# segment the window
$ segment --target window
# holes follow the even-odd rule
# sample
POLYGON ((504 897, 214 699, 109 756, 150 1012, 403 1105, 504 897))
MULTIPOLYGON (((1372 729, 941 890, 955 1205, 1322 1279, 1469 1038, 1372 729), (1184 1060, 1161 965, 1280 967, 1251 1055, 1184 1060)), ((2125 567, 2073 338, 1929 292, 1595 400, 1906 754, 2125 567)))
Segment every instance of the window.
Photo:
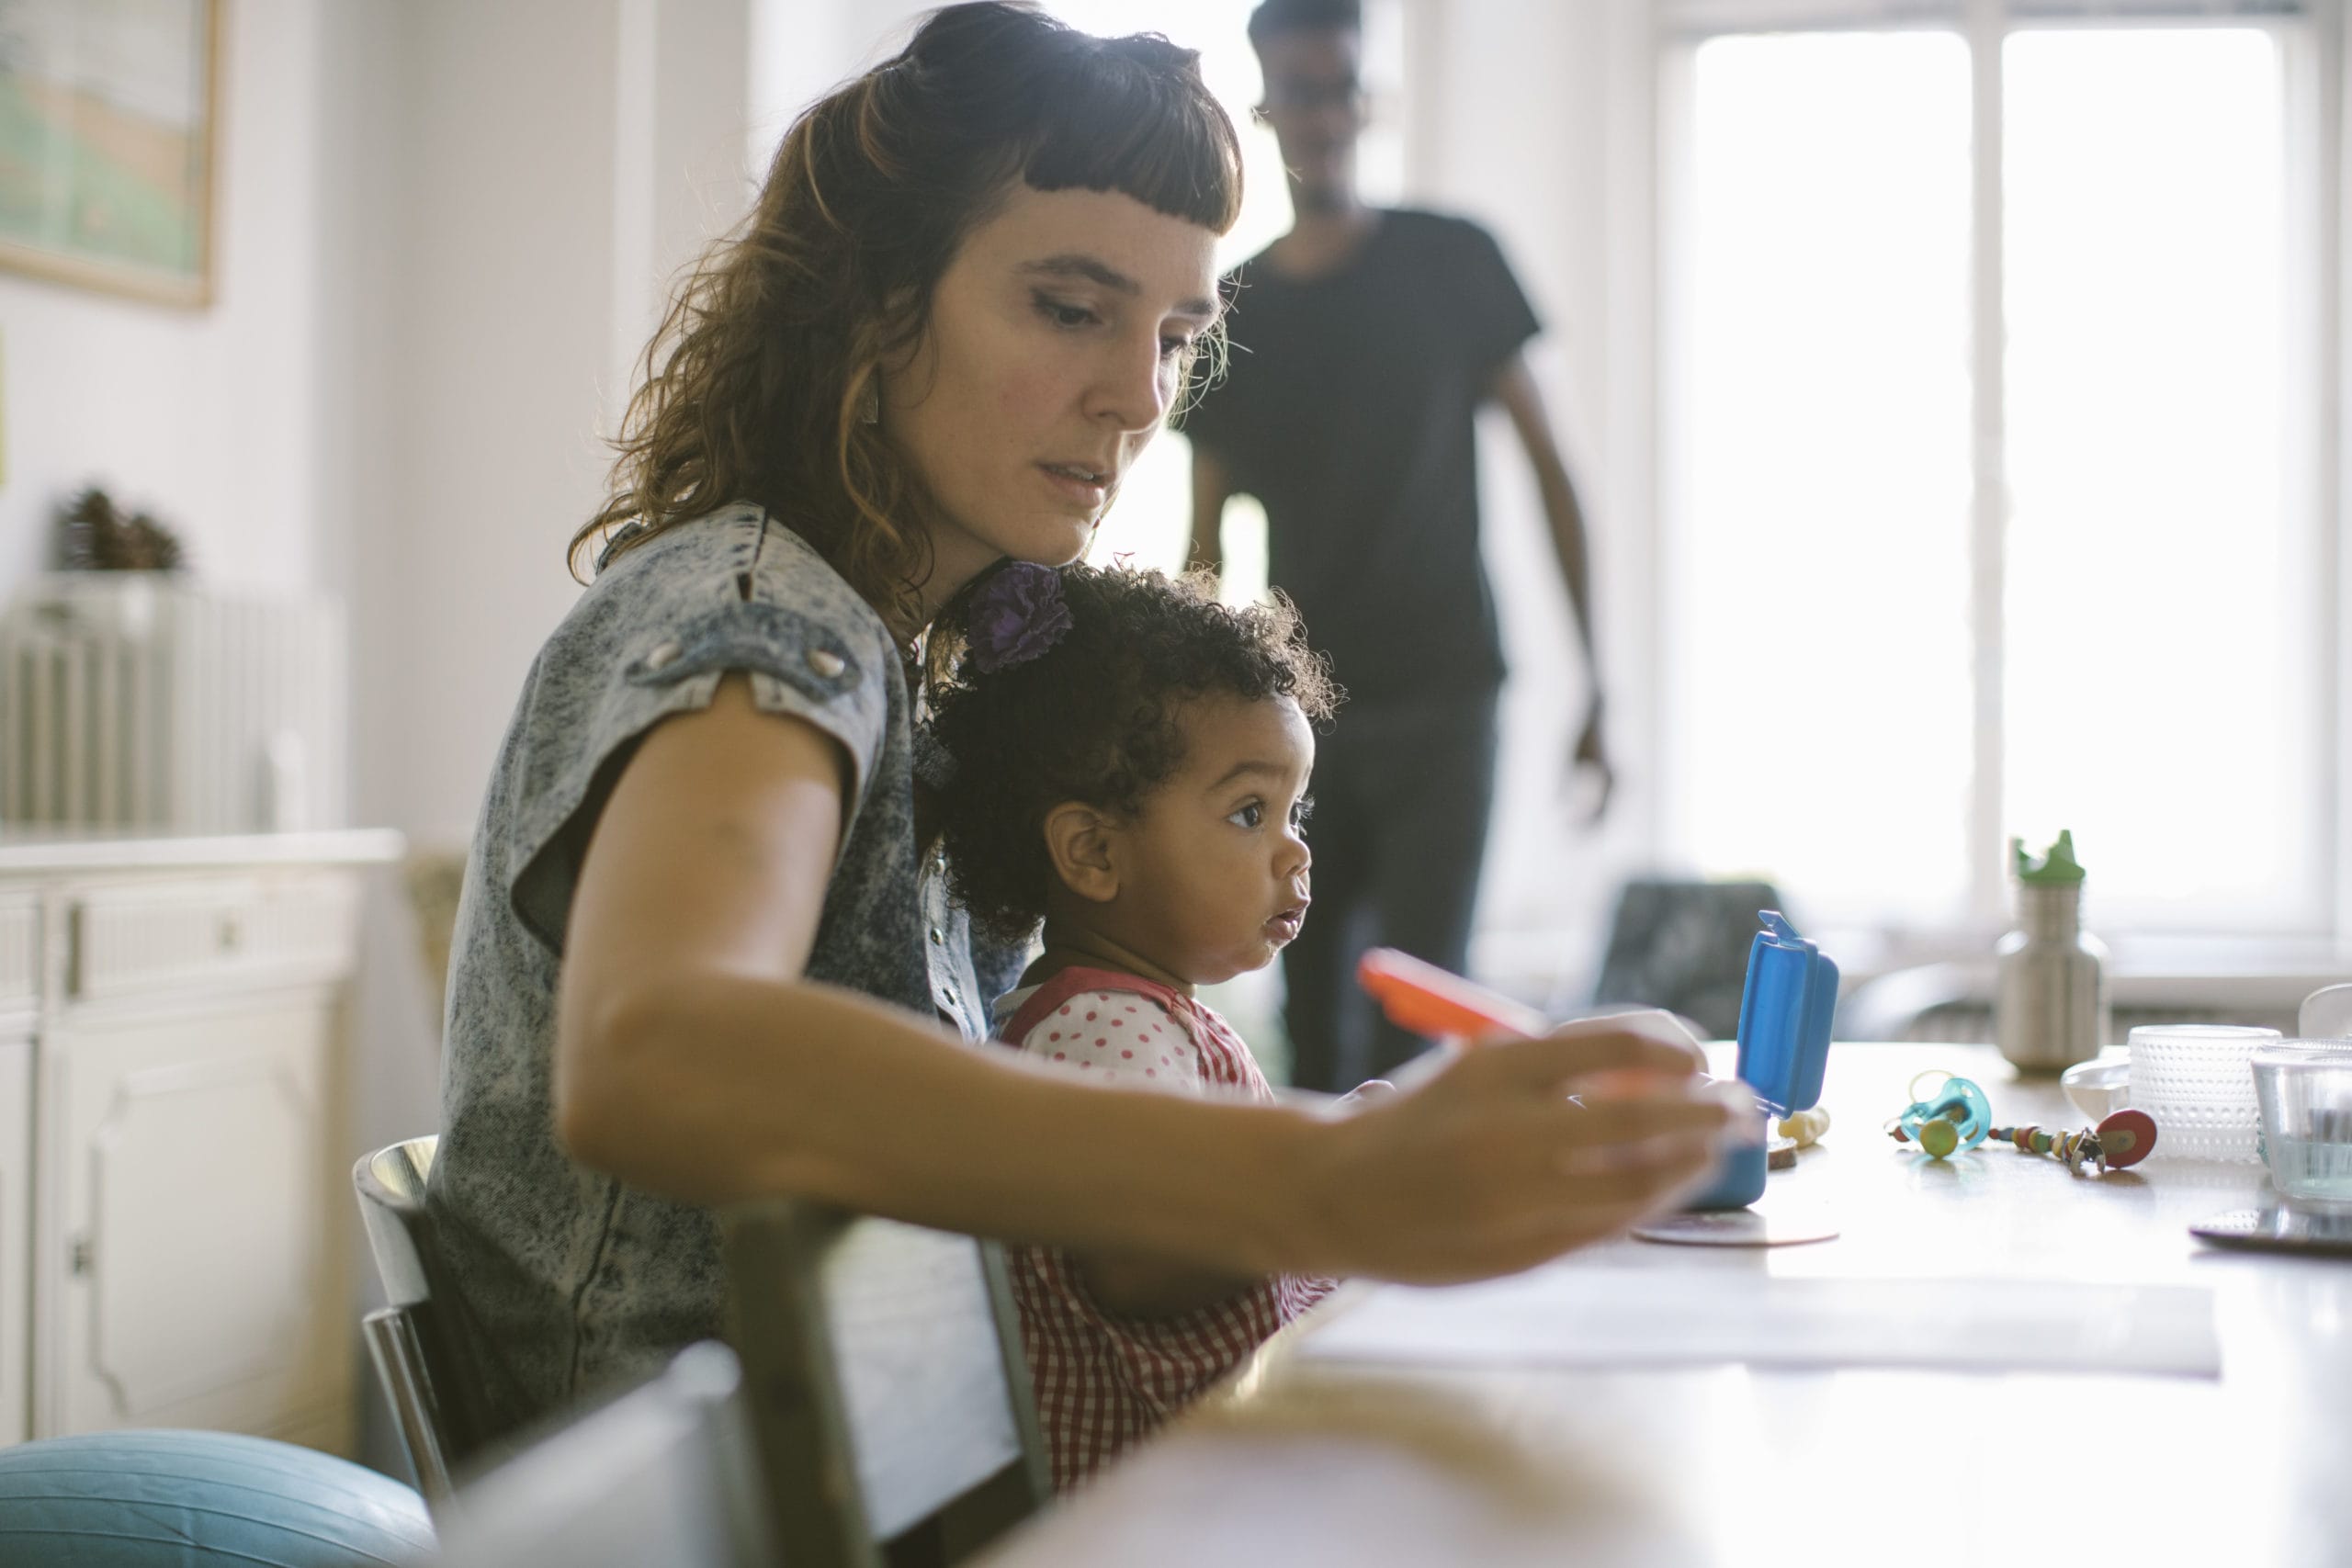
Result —
POLYGON ((1819 919, 1943 931, 1996 919, 2004 907, 2007 839, 2075 830, 2102 929, 2319 933, 2333 923, 2332 552, 2318 524, 2324 452, 2316 423, 2334 359, 2323 352, 2317 44, 2295 5, 1846 3, 1755 6, 1783 31, 1727 32, 1722 5, 1686 4, 1661 84, 1665 263, 1661 442, 1667 846, 1708 873, 1766 872, 1819 919))

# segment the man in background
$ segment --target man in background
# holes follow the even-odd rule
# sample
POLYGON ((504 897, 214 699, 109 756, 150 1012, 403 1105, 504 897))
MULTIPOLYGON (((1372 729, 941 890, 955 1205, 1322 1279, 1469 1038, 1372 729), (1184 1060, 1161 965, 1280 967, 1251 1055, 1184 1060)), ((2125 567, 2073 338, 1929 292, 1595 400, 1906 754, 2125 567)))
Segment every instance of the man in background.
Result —
MULTIPOLYGON (((1539 323, 1490 234, 1461 219, 1367 206, 1356 193, 1355 147, 1365 124, 1358 0, 1264 0, 1249 23, 1266 84, 1259 116, 1275 130, 1288 175, 1295 227, 1232 276, 1229 369, 1182 422, 1193 449, 1193 560, 1219 568, 1222 510, 1233 493, 1256 495, 1268 514, 1270 581, 1298 604, 1311 642, 1329 654, 1348 699, 1319 752, 1314 783, 1315 908, 1283 959, 1295 1085, 1336 1092, 1396 1067, 1419 1045, 1379 1018, 1353 986, 1354 963, 1368 945, 1392 945, 1459 973, 1464 971, 1496 776, 1498 697, 1506 668, 1479 543, 1474 417, 1489 399, 1505 408, 1533 467, 1588 670, 1596 669, 1583 516, 1522 350, 1539 323)), ((1572 764, 1593 770, 1604 807, 1610 784, 1597 680, 1577 736, 1572 764)))

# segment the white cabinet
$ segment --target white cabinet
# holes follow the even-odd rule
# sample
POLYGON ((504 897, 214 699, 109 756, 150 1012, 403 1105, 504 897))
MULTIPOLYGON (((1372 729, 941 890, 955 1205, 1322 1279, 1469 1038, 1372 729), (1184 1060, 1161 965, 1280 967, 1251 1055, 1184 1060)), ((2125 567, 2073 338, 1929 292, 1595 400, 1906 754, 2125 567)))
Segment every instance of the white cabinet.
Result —
POLYGON ((332 1189, 342 1147, 329 1087, 334 1017, 323 999, 292 998, 266 1008, 70 1025, 54 1032, 44 1175, 51 1186, 57 1243, 53 1355, 43 1358, 45 1428, 78 1432, 129 1426, 227 1427, 275 1434, 308 1430, 351 1406, 350 1308, 340 1246, 348 1195, 332 1189))
POLYGON ((30 1275, 32 1202, 30 1198, 33 1047, 28 1038, 0 1038, 0 1445, 23 1440, 30 1434, 29 1360, 31 1347, 30 1275))
POLYGON ((23 1440, 30 1434, 31 1288, 34 1030, 39 998, 38 901, 27 892, 0 889, 0 1445, 23 1440))
POLYGON ((357 1227, 349 1188, 345 1014, 356 953, 360 863, 397 850, 391 835, 322 835, 308 862, 281 841, 261 863, 240 863, 228 847, 214 863, 174 864, 170 854, 21 870, 0 839, 0 940, 11 901, 29 905, 37 995, 12 1058, 0 956, 0 1441, 127 1427, 198 1427, 276 1436, 348 1454, 356 1442, 356 1311, 348 1281, 357 1227), (6 1348, 30 1342, 13 1370, 6 1348))

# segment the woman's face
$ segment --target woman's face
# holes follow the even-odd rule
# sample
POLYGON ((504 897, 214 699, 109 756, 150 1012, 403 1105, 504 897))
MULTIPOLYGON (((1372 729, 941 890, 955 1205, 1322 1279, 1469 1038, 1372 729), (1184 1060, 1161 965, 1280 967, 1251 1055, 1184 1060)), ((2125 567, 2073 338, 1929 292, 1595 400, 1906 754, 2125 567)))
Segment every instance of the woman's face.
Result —
POLYGON ((1055 566, 1078 558, 1130 465, 1158 430, 1179 392, 1188 349, 1215 321, 1214 231, 1158 212, 1122 192, 1037 191, 1021 184, 966 240, 935 288, 928 330, 909 364, 883 374, 879 412, 884 434, 915 466, 945 515, 933 536, 934 572, 922 595, 931 608, 1001 556, 1055 566))

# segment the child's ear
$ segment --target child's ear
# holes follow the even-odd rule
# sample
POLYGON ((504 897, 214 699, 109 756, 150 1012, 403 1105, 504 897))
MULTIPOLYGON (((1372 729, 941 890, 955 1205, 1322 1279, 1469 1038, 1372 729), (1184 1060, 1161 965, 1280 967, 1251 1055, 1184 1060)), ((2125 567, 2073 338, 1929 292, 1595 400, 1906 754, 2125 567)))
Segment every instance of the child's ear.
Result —
POLYGON ((1112 848, 1114 822, 1098 808, 1080 802, 1065 802, 1048 810, 1044 822, 1045 838, 1057 876, 1072 893, 1091 902, 1107 903, 1118 895, 1119 881, 1112 848))

